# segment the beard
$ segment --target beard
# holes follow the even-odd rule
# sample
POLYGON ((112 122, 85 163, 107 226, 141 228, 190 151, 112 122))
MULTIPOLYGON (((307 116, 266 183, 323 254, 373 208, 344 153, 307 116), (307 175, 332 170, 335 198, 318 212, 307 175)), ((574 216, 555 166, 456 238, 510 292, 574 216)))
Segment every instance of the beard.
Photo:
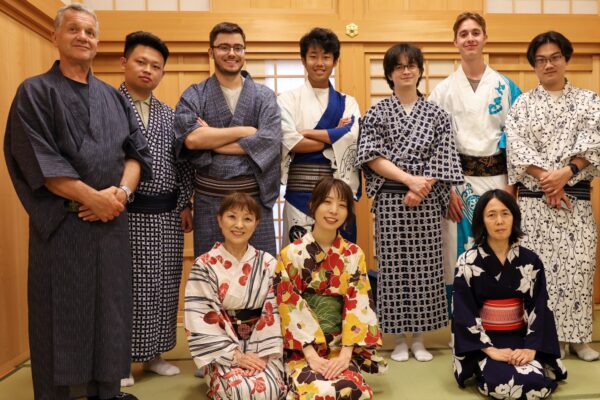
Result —
POLYGON ((238 75, 242 69, 243 67, 243 63, 240 63, 240 64, 239 68, 233 69, 228 69, 223 66, 215 59, 214 66, 215 64, 215 69, 219 71, 222 75, 233 76, 238 75))

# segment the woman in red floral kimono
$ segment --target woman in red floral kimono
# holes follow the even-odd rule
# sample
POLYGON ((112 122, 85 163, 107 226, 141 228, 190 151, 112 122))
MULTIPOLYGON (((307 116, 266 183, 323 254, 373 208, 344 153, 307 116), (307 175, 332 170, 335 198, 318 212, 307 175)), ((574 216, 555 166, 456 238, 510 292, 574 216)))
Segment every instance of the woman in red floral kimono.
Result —
POLYGON ((279 315, 273 292, 272 278, 276 265, 275 259, 268 253, 258 250, 247 244, 259 222, 261 209, 250 195, 242 193, 232 193, 223 199, 217 218, 224 237, 224 243, 216 243, 210 251, 198 257, 190 273, 185 292, 185 326, 190 350, 197 367, 207 369, 208 393, 209 398, 218 400, 233 399, 245 400, 254 399, 274 400, 285 398, 286 388, 283 378, 282 341, 279 315))
POLYGON ((373 398, 373 392, 362 376, 360 370, 371 373, 383 372, 387 367, 384 360, 375 354, 375 349, 381 346, 381 337, 376 316, 373 310, 364 254, 358 246, 342 238, 338 232, 339 228, 354 217, 352 190, 341 180, 328 177, 321 179, 314 189, 309 205, 311 217, 316 221, 311 231, 281 251, 276 273, 275 282, 286 355, 286 367, 290 390, 286 399, 305 399, 320 400, 341 398, 355 400, 373 398))

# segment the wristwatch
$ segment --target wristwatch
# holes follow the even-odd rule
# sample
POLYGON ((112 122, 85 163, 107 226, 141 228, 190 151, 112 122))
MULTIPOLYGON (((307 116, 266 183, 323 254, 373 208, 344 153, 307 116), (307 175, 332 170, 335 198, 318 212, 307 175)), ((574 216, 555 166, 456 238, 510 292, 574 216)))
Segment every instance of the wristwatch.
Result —
POLYGON ((121 185, 118 187, 126 193, 127 202, 128 204, 134 201, 134 194, 128 186, 125 185, 121 185))
POLYGON ((570 168, 573 175, 573 176, 577 175, 580 171, 579 167, 575 164, 576 163, 571 162, 569 163, 568 164, 569 169, 570 168))

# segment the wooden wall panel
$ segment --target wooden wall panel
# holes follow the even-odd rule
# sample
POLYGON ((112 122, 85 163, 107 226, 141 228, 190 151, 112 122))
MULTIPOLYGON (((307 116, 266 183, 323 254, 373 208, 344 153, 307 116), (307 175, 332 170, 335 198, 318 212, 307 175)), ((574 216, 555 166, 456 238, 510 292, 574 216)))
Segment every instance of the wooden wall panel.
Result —
MULTIPOLYGON (((7 171, 3 151, 0 156, 0 211, 0 288, 0 377, 11 371, 14 367, 28 358, 27 307, 26 291, 27 269, 28 218, 15 193, 7 171)), ((3 142, 7 116, 17 87, 25 78, 42 73, 49 69, 55 57, 55 51, 50 41, 31 30, 4 13, 0 11, 0 52, 3 60, 0 67, 0 137, 3 142)))

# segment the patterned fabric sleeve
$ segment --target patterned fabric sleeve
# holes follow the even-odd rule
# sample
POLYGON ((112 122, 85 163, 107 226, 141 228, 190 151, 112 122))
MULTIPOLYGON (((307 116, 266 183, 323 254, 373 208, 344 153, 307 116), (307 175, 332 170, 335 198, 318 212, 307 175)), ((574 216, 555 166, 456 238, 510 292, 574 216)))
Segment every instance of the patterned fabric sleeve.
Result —
POLYGON ((587 180, 591 177, 596 177, 600 176, 600 95, 586 90, 578 90, 579 94, 583 97, 580 102, 577 95, 576 100, 577 106, 585 109, 582 126, 578 126, 576 142, 572 148, 563 158, 563 163, 568 163, 572 157, 579 155, 591 163, 580 173, 571 178, 567 184, 573 185, 582 180, 587 180))
POLYGON ((545 169, 545 162, 535 147, 535 141, 530 136, 530 130, 529 125, 531 122, 529 112, 529 106, 528 101, 531 96, 531 91, 520 96, 510 110, 506 120, 507 151, 508 163, 508 172, 509 184, 515 184, 519 182, 523 182, 527 174, 526 170, 531 164, 545 169))
POLYGON ((259 112, 257 131, 254 135, 239 139, 237 142, 244 150, 260 171, 257 173, 261 174, 273 168, 279 169, 280 165, 281 141, 281 121, 280 112, 275 95, 270 89, 257 85, 257 97, 256 101, 260 101, 261 105, 259 112))
POLYGON ((192 164, 186 161, 181 162, 176 162, 175 166, 176 170, 177 180, 177 186, 179 190, 177 201, 177 206, 176 210, 179 212, 183 210, 189 203, 194 191, 193 181, 194 177, 194 169, 192 164))
POLYGON ((232 365, 234 350, 240 347, 227 316, 223 311, 221 303, 217 277, 213 269, 203 260, 203 256, 209 257, 209 252, 198 258, 191 271, 186 286, 184 315, 186 332, 190 351, 196 365, 199 368, 214 362, 228 367, 232 365))
POLYGON ((368 279, 365 259, 365 255, 358 246, 351 244, 347 250, 357 262, 352 265, 345 265, 348 279, 348 287, 344 296, 344 300, 342 326, 342 346, 358 346, 366 348, 380 347, 382 343, 381 336, 376 315, 374 311, 370 293, 370 284, 368 279))
POLYGON ((439 109, 439 112, 435 128, 436 132, 436 138, 434 143, 432 143, 432 155, 424 167, 422 175, 435 178, 442 183, 453 185, 462 183, 464 180, 461 164, 457 150, 449 116, 445 111, 439 109))
POLYGON ((271 271, 268 274, 268 284, 269 286, 268 293, 262 308, 262 314, 259 320, 254 327, 254 330, 249 341, 249 347, 253 347, 256 354, 261 357, 269 356, 271 358, 281 358, 283 355, 283 340, 281 334, 281 323, 274 292, 273 281, 273 273, 276 267, 276 261, 273 257, 269 257, 268 261, 265 262, 265 267, 271 271))
POLYGON ((384 127, 379 114, 379 103, 370 108, 360 121, 360 130, 357 149, 356 166, 362 169, 365 175, 366 183, 366 192, 369 197, 375 196, 383 184, 385 179, 370 169, 367 163, 377 158, 382 157, 388 159, 385 149, 383 133, 384 127))
POLYGON ((471 280, 476 279, 484 270, 475 264, 478 253, 477 247, 462 254, 457 261, 457 265, 456 274, 454 279, 452 331, 454 335, 454 351, 455 355, 460 356, 492 346, 491 340, 483 327, 475 297, 471 287, 471 280))
POLYGON ((277 301, 281 320, 281 329, 284 342, 283 344, 285 349, 302 351, 303 347, 309 344, 325 344, 325 337, 323 332, 319 325, 318 320, 306 302, 301 296, 302 291, 304 286, 300 270, 303 266, 296 267, 291 260, 288 253, 293 251, 295 245, 290 245, 282 250, 278 262, 275 279, 277 301))

